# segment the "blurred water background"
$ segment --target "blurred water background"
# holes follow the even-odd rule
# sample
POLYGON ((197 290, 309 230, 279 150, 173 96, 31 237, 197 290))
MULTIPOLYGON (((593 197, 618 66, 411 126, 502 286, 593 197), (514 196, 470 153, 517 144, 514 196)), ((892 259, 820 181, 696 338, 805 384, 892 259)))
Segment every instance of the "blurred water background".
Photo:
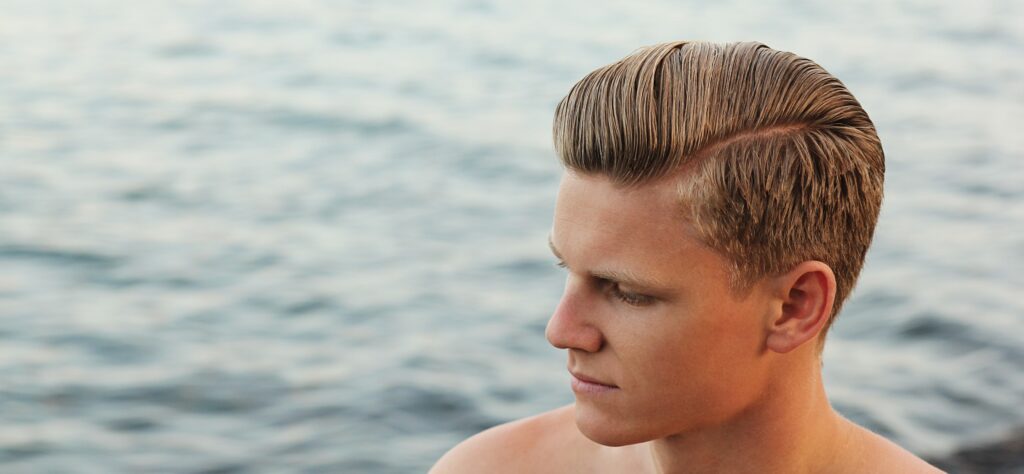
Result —
POLYGON ((423 472, 450 446, 485 427, 571 402, 563 354, 547 345, 542 331, 564 283, 545 244, 560 170, 549 143, 553 106, 582 75, 643 45, 680 39, 755 40, 814 59, 846 82, 875 120, 888 155, 887 195, 872 251, 856 291, 830 336, 824 367, 828 392, 839 411, 924 456, 939 458, 973 444, 998 441, 1024 422, 1024 133, 1024 3, 1012 1, 940 2, 921 0, 834 2, 799 0, 697 2, 473 1, 78 1, 0 0, 0 472, 322 472, 389 473, 423 472))

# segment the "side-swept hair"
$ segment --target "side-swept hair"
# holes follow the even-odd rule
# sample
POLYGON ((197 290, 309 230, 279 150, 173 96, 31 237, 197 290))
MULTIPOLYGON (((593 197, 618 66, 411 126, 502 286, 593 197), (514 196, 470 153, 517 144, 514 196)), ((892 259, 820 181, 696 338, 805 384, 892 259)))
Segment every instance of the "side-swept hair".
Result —
POLYGON ((734 265, 732 287, 740 294, 761 278, 786 272, 803 260, 820 260, 831 267, 837 280, 837 293, 827 329, 855 284, 873 235, 883 196, 884 155, 875 128, 860 104, 839 80, 810 60, 757 43, 718 44, 699 42, 676 42, 646 47, 615 63, 599 68, 578 82, 556 108, 553 127, 555 150, 566 167, 581 173, 605 175, 622 186, 638 186, 679 172, 680 200, 684 214, 704 243, 726 257, 734 265))

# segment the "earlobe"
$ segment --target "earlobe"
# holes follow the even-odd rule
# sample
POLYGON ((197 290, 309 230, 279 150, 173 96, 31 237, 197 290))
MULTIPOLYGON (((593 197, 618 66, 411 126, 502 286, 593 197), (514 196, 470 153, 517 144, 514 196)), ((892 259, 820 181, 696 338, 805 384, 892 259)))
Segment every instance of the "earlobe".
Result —
POLYGON ((804 261, 777 279, 778 284, 777 289, 781 309, 774 314, 768 329, 767 348, 778 353, 787 353, 816 338, 824 328, 830 317, 834 301, 836 284, 834 274, 829 266, 819 261, 804 261))

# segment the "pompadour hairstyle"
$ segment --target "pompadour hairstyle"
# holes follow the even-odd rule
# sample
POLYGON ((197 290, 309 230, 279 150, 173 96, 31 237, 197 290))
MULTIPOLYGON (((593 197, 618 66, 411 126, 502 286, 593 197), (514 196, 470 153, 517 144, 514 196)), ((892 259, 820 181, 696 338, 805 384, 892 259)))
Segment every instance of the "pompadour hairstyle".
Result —
POLYGON ((757 43, 716 44, 701 42, 675 42, 646 47, 617 62, 595 70, 578 82, 556 108, 553 126, 554 146, 565 167, 580 173, 604 175, 622 186, 639 186, 662 178, 678 176, 681 215, 691 223, 700 239, 734 264, 732 288, 741 294, 762 277, 782 274, 804 260, 820 260, 831 267, 837 280, 837 294, 826 332, 856 282, 874 231, 883 196, 884 154, 873 124, 859 103, 841 82, 813 61, 757 43))

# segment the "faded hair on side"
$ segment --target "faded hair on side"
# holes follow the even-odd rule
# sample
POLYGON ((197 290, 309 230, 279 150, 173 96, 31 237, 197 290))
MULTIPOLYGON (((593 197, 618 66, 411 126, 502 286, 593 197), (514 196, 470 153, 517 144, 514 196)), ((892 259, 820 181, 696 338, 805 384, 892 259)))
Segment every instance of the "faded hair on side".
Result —
POLYGON ((874 126, 860 104, 839 80, 810 60, 757 43, 674 42, 647 47, 615 63, 597 69, 578 82, 556 108, 553 127, 555 151, 568 169, 587 174, 601 174, 623 186, 637 186, 678 173, 681 208, 703 242, 733 263, 733 289, 739 294, 763 277, 782 274, 804 260, 820 260, 831 267, 837 280, 837 294, 826 332, 855 284, 872 238, 883 196, 884 154, 874 126))

